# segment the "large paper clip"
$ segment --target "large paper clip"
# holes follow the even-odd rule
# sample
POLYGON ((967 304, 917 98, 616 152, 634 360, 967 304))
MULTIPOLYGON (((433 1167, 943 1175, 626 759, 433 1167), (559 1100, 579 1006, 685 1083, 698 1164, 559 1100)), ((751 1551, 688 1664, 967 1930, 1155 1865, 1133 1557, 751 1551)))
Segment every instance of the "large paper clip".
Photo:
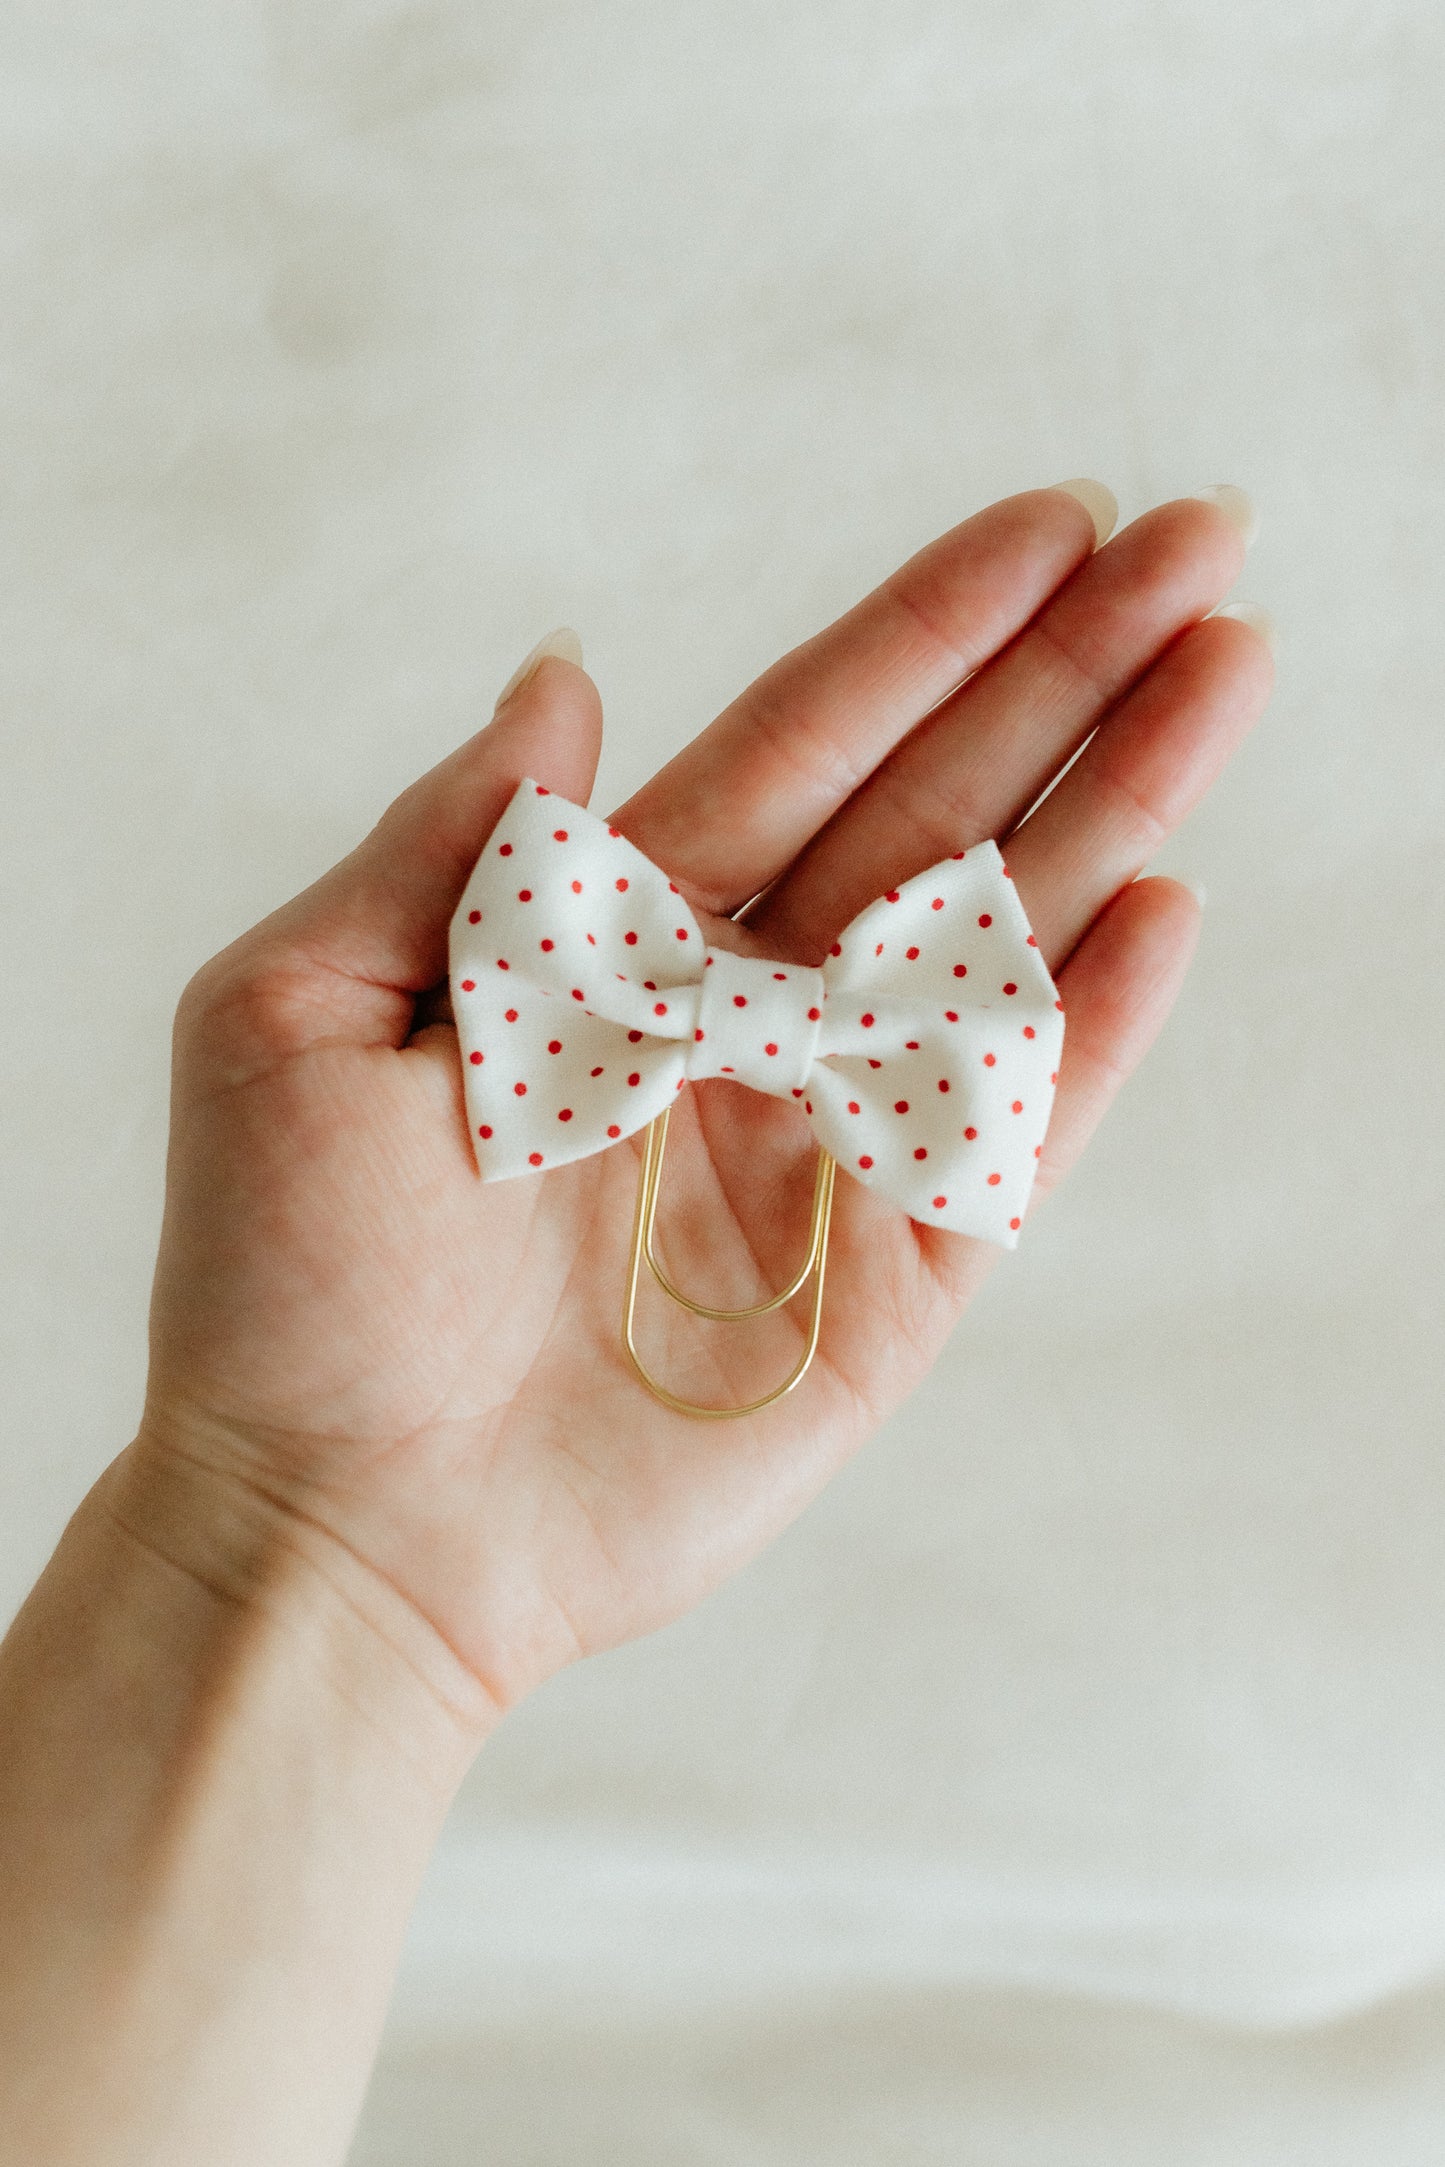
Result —
POLYGON ((695 1300, 674 1285, 655 1254, 655 1227, 670 1112, 667 1108, 649 1125, 639 1180, 623 1315, 623 1343, 634 1370, 653 1396, 672 1410, 701 1419, 731 1419, 756 1413, 781 1400, 799 1384, 813 1362, 819 1338, 836 1163, 827 1150, 819 1149, 807 1253, 803 1265, 785 1288, 764 1301, 734 1309, 719 1308, 695 1300), (641 1268, 644 1262, 659 1288, 672 1301, 695 1316, 720 1323, 736 1323, 770 1314, 787 1304, 813 1280, 809 1320, 804 1347, 793 1369, 781 1383, 755 1400, 736 1407, 721 1407, 692 1403, 672 1393, 651 1374, 637 1351, 634 1328, 641 1268))

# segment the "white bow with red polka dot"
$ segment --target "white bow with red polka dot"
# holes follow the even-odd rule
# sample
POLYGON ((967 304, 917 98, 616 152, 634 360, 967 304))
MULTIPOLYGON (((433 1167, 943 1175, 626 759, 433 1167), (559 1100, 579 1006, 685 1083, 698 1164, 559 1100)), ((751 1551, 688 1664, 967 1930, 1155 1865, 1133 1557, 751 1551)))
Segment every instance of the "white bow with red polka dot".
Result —
POLYGON ((451 985, 473 1147, 484 1180, 530 1174, 583 1158, 646 1126, 687 1083, 720 1075, 797 1104, 840 1167, 891 1199, 915 1219, 1013 1247, 1025 1212, 1050 1113, 1062 1046, 1063 1008, 996 844, 988 840, 927 870, 869 906, 843 931, 818 969, 710 949, 677 887, 614 828, 530 780, 521 783, 479 857, 451 925, 451 985))

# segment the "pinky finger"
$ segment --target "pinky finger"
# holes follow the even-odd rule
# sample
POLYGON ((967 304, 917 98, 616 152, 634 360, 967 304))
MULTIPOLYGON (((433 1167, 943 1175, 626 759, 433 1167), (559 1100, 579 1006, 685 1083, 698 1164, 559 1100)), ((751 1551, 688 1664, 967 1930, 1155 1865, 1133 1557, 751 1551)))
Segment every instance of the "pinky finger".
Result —
POLYGON ((1172 1009, 1197 944, 1201 907, 1188 889, 1169 878, 1152 876, 1124 887, 1097 918, 1057 981, 1068 1014, 1063 1060, 1053 1112, 1036 1181, 1035 1198, 1053 1188, 1077 1160, 1118 1091, 1148 1051, 1172 1009))

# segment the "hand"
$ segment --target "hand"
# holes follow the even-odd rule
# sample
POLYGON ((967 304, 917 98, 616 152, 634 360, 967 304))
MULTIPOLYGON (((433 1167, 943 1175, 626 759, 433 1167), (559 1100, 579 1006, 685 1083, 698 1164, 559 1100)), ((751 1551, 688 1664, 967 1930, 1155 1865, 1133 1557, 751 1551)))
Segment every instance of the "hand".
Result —
MULTIPOLYGON (((641 1145, 632 1143, 536 1178, 481 1185, 464 1121, 455 1031, 438 1007, 450 913, 483 842, 524 773, 585 804, 599 754, 601 703, 580 667, 548 657, 500 705, 493 723, 405 793, 349 859, 200 970, 179 1007, 168 1197, 153 1309, 151 1381, 127 1505, 145 1539, 199 1572, 219 1569, 198 1533, 210 1511, 261 1515, 325 1572, 424 1621, 452 1693, 461 1677, 495 1713, 567 1661, 659 1626, 701 1598, 794 1517, 925 1371, 999 1252, 922 1225, 840 1177, 819 1358, 798 1392, 754 1418, 705 1426, 667 1411, 643 1391, 621 1351, 619 1311, 641 1145), (185 1486, 184 1512, 155 1505, 167 1483, 185 1486)), ((1064 1059, 1038 1190, 1058 1182, 1169 1012, 1196 937, 1197 908, 1187 889, 1138 871, 1207 787, 1266 701, 1268 648, 1246 623, 1206 616, 1239 573, 1244 545, 1220 508, 1192 498, 1156 509, 1095 553, 1091 517, 1070 494, 1046 489, 997 503, 925 549, 837 623, 777 663, 612 818, 683 889, 710 942, 812 964, 866 902, 951 852, 996 835, 1069 1012, 1064 1059), (1085 752, 1037 811, 1028 810, 1087 738, 1085 752)), ((786 1281, 804 1244, 815 1152, 797 1111, 719 1080, 683 1094, 673 1118, 661 1223, 673 1277, 706 1300, 743 1303, 786 1281)), ((658 1371, 690 1396, 737 1403, 786 1373, 799 1342, 793 1315, 741 1327, 697 1324, 657 1305, 646 1328, 658 1371)))

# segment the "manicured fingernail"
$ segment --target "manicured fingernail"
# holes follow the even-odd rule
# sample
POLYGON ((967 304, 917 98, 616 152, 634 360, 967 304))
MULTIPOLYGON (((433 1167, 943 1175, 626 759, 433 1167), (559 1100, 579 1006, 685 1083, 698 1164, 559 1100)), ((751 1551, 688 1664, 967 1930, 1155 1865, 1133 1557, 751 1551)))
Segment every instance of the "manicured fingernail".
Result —
POLYGON ((1088 478, 1076 478, 1052 486, 1074 498, 1089 512, 1095 526, 1095 547, 1101 545, 1113 531, 1118 519, 1118 503, 1114 494, 1104 483, 1088 478))
POLYGON ((1231 484, 1221 483, 1195 492, 1199 499, 1216 505, 1239 531, 1247 549, 1252 545, 1258 534, 1258 518, 1251 499, 1243 489, 1231 484))
POLYGON ((1231 618, 1247 625, 1261 637, 1273 652, 1277 645, 1277 634, 1275 621, 1270 613, 1258 605, 1245 601, 1225 603, 1213 615, 1231 618))
POLYGON ((543 660, 549 657, 564 659, 580 666, 583 660, 581 641, 576 632, 569 627, 564 626, 551 631, 531 649, 498 694, 496 704, 498 708, 519 689, 543 660))

